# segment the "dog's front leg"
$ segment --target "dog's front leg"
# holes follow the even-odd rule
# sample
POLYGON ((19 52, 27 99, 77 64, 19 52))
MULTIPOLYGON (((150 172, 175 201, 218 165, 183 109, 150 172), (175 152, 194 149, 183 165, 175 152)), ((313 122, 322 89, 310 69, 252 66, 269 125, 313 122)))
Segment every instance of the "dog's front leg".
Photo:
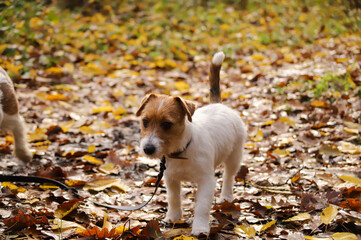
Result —
POLYGON ((180 195, 181 191, 181 184, 179 180, 171 179, 166 177, 165 180, 166 187, 167 191, 168 209, 165 220, 167 222, 171 222, 169 221, 176 222, 180 220, 181 220, 182 214, 181 203, 181 199, 180 195))
POLYGON ((195 211, 194 215, 194 219, 192 227, 192 235, 196 236, 202 233, 208 234, 210 230, 209 222, 210 218, 210 212, 216 184, 216 179, 212 175, 212 177, 206 179, 202 179, 198 184, 198 188, 196 198, 195 211))

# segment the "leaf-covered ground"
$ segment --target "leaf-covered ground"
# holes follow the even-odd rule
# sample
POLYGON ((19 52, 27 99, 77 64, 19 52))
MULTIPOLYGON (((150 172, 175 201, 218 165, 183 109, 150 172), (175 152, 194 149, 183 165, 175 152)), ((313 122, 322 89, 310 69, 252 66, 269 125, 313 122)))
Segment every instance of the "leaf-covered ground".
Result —
MULTIPOLYGON (((21 106, 20 110, 27 124, 29 141, 35 158, 27 167, 19 163, 12 154, 12 136, 2 132, 0 140, 1 174, 32 175, 54 178, 78 189, 82 195, 106 204, 134 205, 148 199, 152 192, 159 163, 140 156, 138 144, 140 138, 138 120, 135 113, 143 96, 150 92, 178 95, 196 101, 199 107, 208 103, 208 70, 211 57, 219 49, 227 54, 221 75, 223 103, 238 110, 248 126, 248 139, 246 145, 246 156, 235 186, 235 199, 233 203, 219 204, 222 170, 217 170, 218 181, 212 219, 211 239, 317 239, 361 239, 361 152, 361 81, 360 64, 361 60, 360 11, 351 7, 358 1, 315 3, 311 1, 247 1, 230 1, 221 5, 215 2, 193 1, 183 4, 164 1, 148 1, 143 2, 83 1, 61 1, 51 4, 39 1, 4 1, 0 3, 0 65, 9 72, 15 84, 21 106)), ((189 236, 196 188, 192 183, 183 183, 184 222, 169 226, 162 222, 167 208, 166 191, 163 186, 152 202, 140 211, 125 212, 96 207, 85 199, 73 199, 73 195, 50 185, 12 183, 2 183, 0 195, 0 239, 146 239, 160 237, 167 239, 189 236)))

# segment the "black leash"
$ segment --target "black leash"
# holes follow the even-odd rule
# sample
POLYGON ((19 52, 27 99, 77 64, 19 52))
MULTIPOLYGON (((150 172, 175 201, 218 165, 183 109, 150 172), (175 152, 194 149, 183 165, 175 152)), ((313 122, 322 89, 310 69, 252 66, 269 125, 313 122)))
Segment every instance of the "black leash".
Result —
MULTIPOLYGON (((11 182, 44 183, 51 183, 55 185, 64 190, 68 191, 70 190, 75 197, 79 198, 83 198, 79 193, 77 189, 68 186, 56 180, 48 178, 32 176, 20 176, 4 175, 0 175, 0 182, 11 182)), ((94 204, 98 206, 125 211, 129 211, 138 210, 142 208, 148 204, 152 199, 156 193, 159 186, 165 170, 166 170, 166 165, 165 167, 166 159, 164 155, 160 162, 160 169, 157 178, 154 191, 149 200, 139 205, 133 206, 127 206, 111 205, 95 202, 89 199, 88 200, 94 204)))

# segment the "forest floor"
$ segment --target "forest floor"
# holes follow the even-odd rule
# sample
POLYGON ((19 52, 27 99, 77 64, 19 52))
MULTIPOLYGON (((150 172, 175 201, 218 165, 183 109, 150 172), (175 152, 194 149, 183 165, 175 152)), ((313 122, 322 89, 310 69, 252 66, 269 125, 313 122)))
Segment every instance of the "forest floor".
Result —
POLYGON ((275 1, 271 4, 256 1, 243 10, 236 4, 216 4, 211 1, 207 6, 147 1, 143 3, 113 3, 109 1, 89 1, 70 10, 66 6, 52 5, 30 1, 4 2, 0 19, 0 65, 8 71, 14 82, 20 105, 20 111, 27 125, 29 143, 34 154, 33 161, 25 166, 12 155, 13 137, 3 132, 0 137, 1 174, 41 176, 56 179, 78 190, 85 199, 75 199, 71 193, 47 184, 3 183, 0 187, 0 239, 192 239, 190 235, 196 189, 193 183, 183 183, 182 190, 184 221, 170 225, 162 222, 167 209, 166 190, 163 184, 154 199, 141 210, 130 212, 107 209, 93 205, 88 198, 101 203, 132 206, 147 200, 153 192, 159 162, 140 155, 139 146, 140 135, 139 120, 135 114, 142 98, 150 92, 178 95, 195 102, 200 107, 208 103, 208 76, 211 57, 216 51, 223 50, 227 56, 221 71, 221 86, 223 103, 239 112, 248 128, 245 157, 235 183, 235 200, 231 203, 220 204, 219 198, 222 181, 222 167, 216 170, 217 185, 211 219, 211 239, 361 239, 361 99, 361 47, 360 22, 358 12, 341 5, 305 5, 304 1, 275 1))

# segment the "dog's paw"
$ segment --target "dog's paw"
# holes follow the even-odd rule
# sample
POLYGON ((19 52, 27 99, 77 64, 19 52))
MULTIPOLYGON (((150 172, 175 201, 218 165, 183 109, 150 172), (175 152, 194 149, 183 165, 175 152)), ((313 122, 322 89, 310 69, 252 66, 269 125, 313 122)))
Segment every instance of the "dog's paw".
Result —
POLYGON ((231 195, 225 196, 221 195, 220 199, 222 203, 228 201, 226 202, 230 202, 230 204, 233 200, 233 196, 231 195))
POLYGON ((16 149, 15 151, 15 155, 22 161, 26 163, 26 162, 30 162, 31 161, 33 156, 29 149, 25 148, 23 149, 16 149))
POLYGON ((203 234, 208 235, 210 231, 210 228, 208 223, 205 225, 199 226, 195 226, 193 225, 191 234, 194 236, 200 236, 198 235, 203 234))
POLYGON ((168 223, 172 222, 174 223, 180 221, 182 217, 182 212, 180 211, 175 212, 171 211, 173 212, 168 211, 166 215, 166 218, 163 220, 168 223))

